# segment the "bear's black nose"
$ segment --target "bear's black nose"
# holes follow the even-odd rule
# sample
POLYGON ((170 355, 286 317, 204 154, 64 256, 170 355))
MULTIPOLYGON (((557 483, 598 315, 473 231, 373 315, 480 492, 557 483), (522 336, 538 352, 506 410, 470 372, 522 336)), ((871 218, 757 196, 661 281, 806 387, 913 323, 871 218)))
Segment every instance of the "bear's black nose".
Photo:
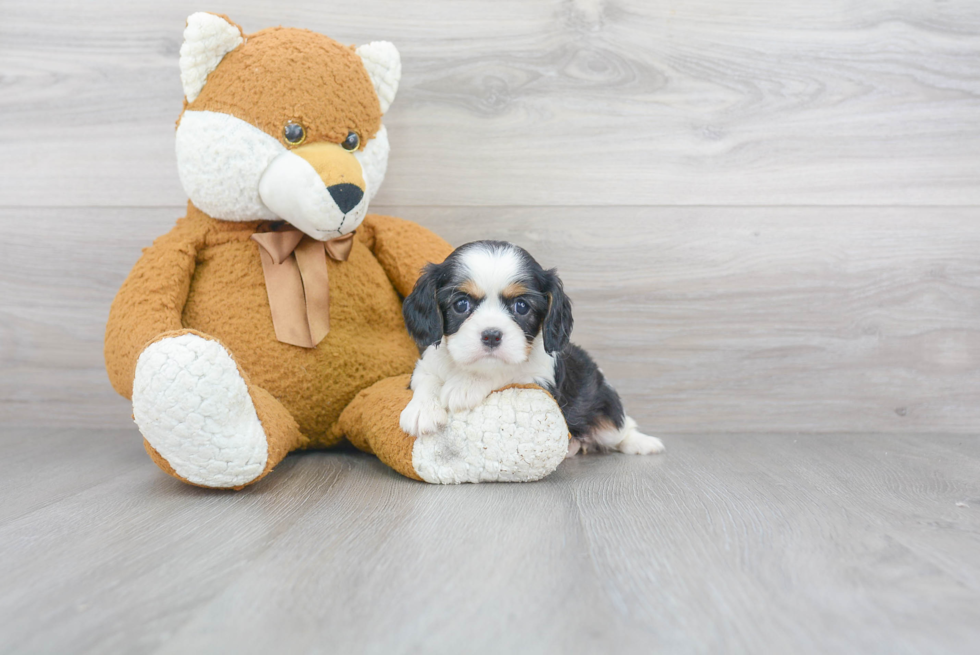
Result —
POLYGON ((363 197, 364 193, 362 189, 355 185, 350 183, 342 183, 330 186, 327 189, 341 211, 345 214, 355 207, 360 202, 363 197))
POLYGON ((484 345, 491 349, 498 347, 501 343, 502 333, 500 330, 494 329, 487 329, 481 333, 481 340, 484 345))

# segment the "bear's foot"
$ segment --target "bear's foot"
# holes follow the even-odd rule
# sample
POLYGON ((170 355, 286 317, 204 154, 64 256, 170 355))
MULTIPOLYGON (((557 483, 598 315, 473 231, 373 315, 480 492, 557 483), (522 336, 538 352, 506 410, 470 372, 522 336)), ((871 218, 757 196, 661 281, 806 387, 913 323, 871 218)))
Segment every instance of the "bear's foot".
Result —
POLYGON ((553 472, 566 456, 569 442, 568 430, 558 405, 548 393, 538 388, 509 388, 491 394, 482 404, 471 410, 450 414, 447 427, 439 433, 417 437, 412 452, 412 466, 424 482, 450 484, 468 482, 509 481, 531 481, 540 479, 553 472))
POLYGON ((242 487, 264 474, 269 454, 267 438, 244 380, 231 356, 220 343, 191 333, 159 340, 145 349, 138 359, 133 390, 133 412, 135 420, 146 441, 169 465, 176 476, 195 485, 219 488, 242 487))

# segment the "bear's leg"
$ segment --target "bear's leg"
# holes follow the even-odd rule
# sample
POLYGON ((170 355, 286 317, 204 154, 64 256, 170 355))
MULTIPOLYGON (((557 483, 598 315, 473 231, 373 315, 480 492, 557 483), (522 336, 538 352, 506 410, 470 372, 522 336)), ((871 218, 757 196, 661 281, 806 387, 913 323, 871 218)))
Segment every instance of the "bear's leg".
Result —
POLYGON ((568 431, 559 407, 550 394, 536 386, 514 387, 494 392, 479 406, 471 410, 450 415, 448 425, 442 432, 415 439, 401 430, 399 422, 401 412, 412 398, 408 374, 383 380, 360 393, 342 413, 338 427, 356 447, 375 454, 386 464, 407 477, 442 484, 495 481, 530 481, 542 478, 554 471, 568 453, 568 431))
POLYGON ((418 480, 423 480, 413 467, 412 456, 415 439, 401 430, 399 426, 400 413, 412 398, 412 391, 408 388, 410 374, 385 379, 360 392, 342 412, 338 422, 338 429, 354 446, 363 451, 374 454, 384 463, 402 475, 418 480))
POLYGON ((142 352, 137 363, 133 391, 133 414, 151 458, 166 472, 188 483, 209 488, 240 488, 263 478, 288 452, 306 444, 296 422, 282 405, 265 390, 252 386, 226 349, 218 341, 190 332, 155 341, 142 352))

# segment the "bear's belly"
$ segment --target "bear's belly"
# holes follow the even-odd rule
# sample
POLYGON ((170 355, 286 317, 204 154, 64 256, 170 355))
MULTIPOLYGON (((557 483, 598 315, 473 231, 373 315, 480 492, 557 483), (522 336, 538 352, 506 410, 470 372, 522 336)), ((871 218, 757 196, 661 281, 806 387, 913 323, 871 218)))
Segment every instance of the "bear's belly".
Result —
POLYGON ((249 378, 249 383, 266 389, 291 412, 304 434, 318 443, 357 393, 383 378, 411 372, 419 352, 404 328, 400 298, 381 267, 368 248, 356 240, 347 262, 327 261, 330 287, 330 332, 316 348, 308 349, 282 343, 276 340, 257 244, 248 240, 209 246, 198 253, 198 262, 182 317, 183 325, 215 337, 225 345, 249 378))

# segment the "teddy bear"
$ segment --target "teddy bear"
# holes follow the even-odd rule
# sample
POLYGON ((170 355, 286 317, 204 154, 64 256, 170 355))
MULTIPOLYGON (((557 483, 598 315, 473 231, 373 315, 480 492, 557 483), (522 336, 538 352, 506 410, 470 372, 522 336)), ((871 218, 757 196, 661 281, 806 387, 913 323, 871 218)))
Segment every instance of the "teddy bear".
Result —
POLYGON ((406 477, 433 483, 537 480, 554 471, 568 451, 568 432, 559 407, 547 391, 533 385, 499 389, 473 410, 452 414, 443 431, 413 439, 399 428, 399 415, 411 399, 408 379, 420 353, 404 327, 401 305, 426 263, 442 261, 453 249, 444 240, 413 222, 367 212, 385 176, 390 145, 382 119, 396 95, 401 73, 400 54, 391 43, 379 41, 353 48, 308 30, 278 27, 247 34, 224 14, 196 13, 188 17, 180 54, 180 73, 185 99, 176 129, 176 156, 179 177, 188 199, 186 216, 142 253, 112 303, 105 335, 105 366, 114 389, 132 402, 132 412, 150 458, 165 472, 185 482, 203 487, 240 489, 265 477, 291 451, 332 446, 345 439, 406 477))

